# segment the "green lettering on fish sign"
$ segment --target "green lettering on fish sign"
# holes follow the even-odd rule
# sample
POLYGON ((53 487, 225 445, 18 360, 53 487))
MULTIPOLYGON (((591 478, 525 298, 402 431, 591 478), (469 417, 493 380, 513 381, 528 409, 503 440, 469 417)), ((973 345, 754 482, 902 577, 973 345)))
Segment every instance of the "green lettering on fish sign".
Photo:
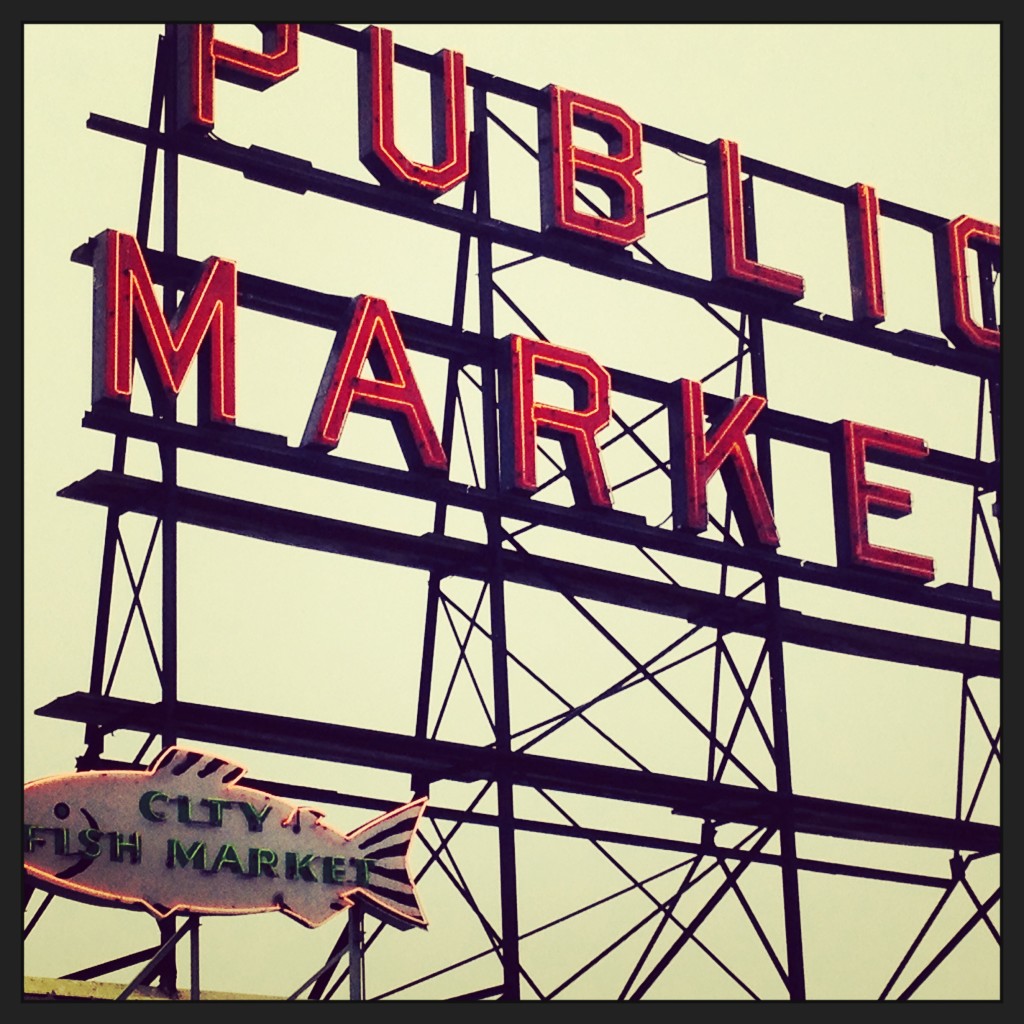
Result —
POLYGON ((197 824, 191 817, 191 801, 189 797, 185 795, 181 795, 175 798, 178 805, 178 822, 185 824, 197 824))
POLYGON ((323 882, 330 884, 353 882, 360 885, 369 883, 372 861, 361 858, 331 857, 323 857, 323 882), (350 875, 349 868, 353 869, 350 875))
POLYGON ((140 797, 139 804, 139 810, 143 817, 154 822, 163 822, 166 818, 166 813, 153 809, 152 805, 155 800, 167 801, 169 796, 159 791, 147 791, 140 797))
POLYGON ((65 827, 42 826, 23 824, 23 848, 25 853, 33 853, 37 847, 46 847, 46 841, 40 833, 53 832, 54 853, 63 856, 79 856, 78 851, 70 851, 70 830, 65 827))
POLYGON ((253 805, 243 801, 239 805, 248 823, 249 830, 256 832, 262 831, 263 823, 271 810, 271 804, 267 804, 262 811, 258 811, 253 805))
POLYGON ((79 831, 78 836, 79 841, 82 845, 81 855, 91 858, 95 858, 99 856, 101 852, 101 846, 100 841, 104 832, 94 828, 87 828, 79 831))
POLYGON ((37 847, 46 847, 46 841, 40 833, 48 831, 47 827, 34 825, 23 824, 23 848, 25 853, 33 853, 37 847))
POLYGON ((248 874, 253 877, 263 874, 273 878, 279 877, 274 869, 279 859, 276 853, 270 850, 261 848, 249 848, 249 867, 248 874))
POLYGON ((346 859, 342 857, 323 856, 323 882, 330 884, 337 884, 345 881, 345 877, 346 859))
POLYGON ((110 832, 110 860, 123 863, 126 848, 132 865, 140 862, 142 854, 141 847, 141 837, 138 831, 127 836, 118 832, 110 832))
POLYGON ((190 862, 194 868, 202 870, 206 869, 205 848, 205 843, 201 841, 194 842, 186 851, 178 839, 168 839, 166 866, 171 869, 177 866, 186 867, 190 862))
POLYGON ((210 807, 209 824, 214 827, 221 827, 223 823, 223 809, 232 805, 234 801, 221 798, 204 798, 199 803, 210 807))
POLYGON ((311 865, 316 856, 315 854, 299 855, 289 850, 285 855, 285 877, 290 880, 298 878, 308 881, 316 881, 311 865))
POLYGON ((237 852, 231 844, 223 844, 218 852, 211 868, 211 873, 216 873, 220 871, 225 867, 237 874, 246 874, 237 852))

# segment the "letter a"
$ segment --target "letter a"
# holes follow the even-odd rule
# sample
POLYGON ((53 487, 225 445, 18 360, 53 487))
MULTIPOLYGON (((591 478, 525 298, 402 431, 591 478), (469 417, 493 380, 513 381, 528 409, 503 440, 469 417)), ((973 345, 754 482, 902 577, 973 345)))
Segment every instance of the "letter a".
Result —
POLYGON ((407 466, 445 470, 449 462, 437 436, 416 382, 402 336, 392 313, 383 299, 361 295, 352 300, 347 331, 337 333, 302 440, 304 446, 329 450, 337 446, 348 414, 354 407, 363 412, 392 419, 407 466), (367 360, 377 379, 363 379, 359 373, 367 360))

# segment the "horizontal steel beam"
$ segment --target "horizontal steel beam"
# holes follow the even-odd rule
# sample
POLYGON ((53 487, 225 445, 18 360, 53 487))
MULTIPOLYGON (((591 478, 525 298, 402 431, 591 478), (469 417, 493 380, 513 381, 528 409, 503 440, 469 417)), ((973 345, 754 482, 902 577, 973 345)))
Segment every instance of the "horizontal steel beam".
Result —
MULTIPOLYGON (((246 273, 238 273, 238 305, 263 313, 337 332, 346 318, 351 296, 330 294, 246 273)), ((494 371, 500 349, 491 338, 395 311, 395 318, 407 348, 494 371)), ((1000 467, 997 461, 986 462, 931 448, 925 460, 874 448, 868 457, 871 462, 949 481, 995 490, 998 486, 1000 467)), ((838 442, 835 425, 766 406, 753 422, 748 433, 820 451, 831 451, 838 442)), ((197 260, 146 249, 146 262, 154 282, 186 291, 196 279, 202 267, 197 260)), ((668 404, 678 392, 677 385, 608 366, 613 391, 661 404, 668 404)), ((735 398, 706 393, 703 397, 708 417, 714 418, 727 412, 735 398)), ((71 260, 88 266, 92 263, 93 239, 75 248, 71 260)))
POLYGON ((672 530, 650 526, 641 517, 612 510, 569 508, 508 492, 496 496, 485 489, 440 477, 382 466, 290 446, 285 437, 238 428, 202 427, 128 412, 94 409, 83 417, 83 426, 142 440, 363 487, 575 533, 645 549, 690 557, 713 563, 938 610, 996 620, 1000 618, 1002 605, 985 590, 944 585, 935 588, 873 572, 845 569, 672 530))
POLYGON ((805 796, 786 797, 776 792, 636 770, 391 733, 382 731, 177 701, 170 710, 160 704, 82 693, 71 693, 35 711, 41 716, 95 724, 106 730, 129 729, 152 734, 169 730, 184 739, 403 773, 436 780, 475 782, 506 778, 516 785, 663 807, 675 813, 723 824, 736 823, 772 829, 788 827, 798 832, 840 838, 987 854, 1000 850, 1000 826, 805 796))
MULTIPOLYGON (((810 617, 794 610, 780 609, 775 614, 764 604, 520 552, 503 551, 503 570, 506 581, 674 617, 729 632, 765 637, 774 629, 782 641, 812 648, 952 671, 969 676, 999 676, 1001 659, 998 650, 810 617)), ((176 521, 265 540, 478 580, 490 578, 490 555, 485 544, 439 535, 412 535, 165 484, 106 471, 98 471, 58 492, 61 496, 105 506, 120 513, 135 512, 163 518, 171 501, 176 521)))
MULTIPOLYGON (((743 173, 836 202, 843 202, 848 194, 848 187, 836 184, 744 155, 743 160, 743 173)), ((526 86, 472 67, 467 67, 467 84, 471 87, 540 109, 550 102, 542 89, 526 86)), ((706 158, 707 143, 647 124, 642 122, 642 138, 645 143, 698 159, 706 158)), ((304 23, 300 25, 302 32, 359 51, 368 49, 368 40, 362 32, 339 24, 304 23)), ((945 223, 945 218, 881 198, 880 206, 881 215, 931 231, 939 230, 945 223)), ((428 72, 436 66, 436 57, 401 44, 395 43, 395 62, 428 72)))
MULTIPOLYGON (((690 854, 742 863, 749 862, 779 867, 783 862, 782 855, 706 841, 702 834, 701 841, 695 842, 654 835, 641 835, 634 831, 624 832, 513 816, 509 821, 516 832, 549 835, 569 839, 690 854)), ((257 778, 246 774, 245 784, 254 789, 285 798, 297 803, 322 809, 324 805, 356 808, 383 813, 395 808, 395 800, 364 797, 325 788, 257 778)), ((809 858, 796 858, 795 864, 798 870, 937 888, 947 888, 951 882, 948 875, 944 877, 809 858)), ((496 828, 503 819, 497 814, 446 807, 432 800, 426 813, 432 820, 468 825, 496 828)), ((99 757, 82 757, 77 760, 78 770, 139 770, 140 764, 99 757)))
POLYGON ((917 362, 984 377, 995 376, 1001 371, 998 355, 957 350, 945 338, 908 331, 897 332, 861 324, 802 306, 751 295, 730 283, 711 281, 636 258, 627 250, 609 252, 583 241, 558 237, 447 206, 429 203, 393 190, 314 167, 301 159, 259 147, 241 147, 219 139, 181 134, 174 136, 93 113, 86 126, 110 135, 241 172, 246 177, 300 193, 311 192, 393 214, 531 254, 546 257, 606 277, 620 279, 800 329, 878 350, 917 362))

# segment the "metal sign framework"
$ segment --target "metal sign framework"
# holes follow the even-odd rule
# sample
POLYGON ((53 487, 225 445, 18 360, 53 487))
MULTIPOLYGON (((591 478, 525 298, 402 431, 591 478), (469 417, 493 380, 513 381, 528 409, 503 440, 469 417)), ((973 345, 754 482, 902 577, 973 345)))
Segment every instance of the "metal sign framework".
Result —
MULTIPOLYGON (((972 698, 972 684, 1000 676, 1000 652, 970 642, 973 620, 999 620, 1000 602, 974 585, 975 559, 989 556, 998 569, 998 533, 981 500, 1000 488, 998 360, 951 347, 942 338, 870 327, 801 306, 781 305, 670 269, 639 242, 617 253, 495 220, 490 214, 489 134, 500 131, 537 156, 493 110, 493 97, 538 108, 540 92, 468 68, 472 98, 471 171, 460 210, 324 170, 281 153, 172 132, 173 74, 169 25, 158 54, 149 124, 139 127, 93 113, 87 127, 145 147, 137 238, 146 248, 159 158, 163 157, 163 251, 144 250, 169 315, 200 264, 177 253, 178 162, 196 159, 275 188, 330 197, 459 235, 451 324, 395 314, 407 346, 448 363, 441 444, 464 444, 474 470, 471 485, 335 456, 315 458, 278 436, 237 428, 229 432, 177 422, 172 409, 160 417, 92 408, 82 425, 113 436, 113 463, 61 490, 62 496, 107 507, 107 522, 89 691, 62 696, 37 713, 86 725, 81 770, 122 764, 104 757, 104 738, 115 728, 149 736, 134 763, 143 763, 150 742, 194 741, 408 774, 414 796, 455 779, 478 794, 463 807, 432 802, 427 817, 437 829, 423 874, 443 874, 479 922, 491 981, 468 990, 455 964, 418 974, 414 965, 389 992, 361 988, 365 998, 417 997, 429 981, 429 998, 542 999, 577 996, 612 951, 643 926, 643 941, 619 980, 618 999, 687 998, 686 981, 664 985, 684 949, 698 947, 735 983, 738 998, 764 996, 701 942, 701 926, 724 901, 740 899, 751 935, 772 964, 783 998, 804 1000, 809 994, 799 883, 806 872, 870 879, 935 892, 937 901, 881 991, 864 992, 865 998, 910 998, 970 934, 986 930, 999 942, 993 911, 1000 892, 974 893, 966 865, 1000 852, 1000 827, 972 817, 978 791, 999 762, 1000 734, 972 698), (734 541, 732 509, 712 521, 722 540, 684 535, 623 513, 589 511, 509 494, 499 487, 494 303, 504 301, 537 337, 545 337, 500 282, 495 245, 692 300, 735 338, 735 354, 714 372, 733 369, 737 396, 744 371, 758 395, 768 393, 763 324, 779 324, 978 378, 979 386, 976 457, 935 451, 913 470, 971 488, 970 566, 966 584, 934 587, 759 551, 734 541), (223 531, 288 545, 403 566, 428 574, 415 735, 189 703, 178 695, 177 539, 180 526, 223 531), (790 645, 957 673, 963 693, 955 811, 947 818, 805 796, 792 792, 785 656, 790 645), (646 902, 648 913, 601 944, 558 983, 545 983, 529 955, 521 901, 531 879, 517 850, 528 834, 556 836, 563 847, 588 844, 611 859, 610 849, 672 852, 683 875, 667 896, 620 864, 627 891, 646 902), (586 700, 569 699, 533 672, 563 709, 531 737, 517 734, 509 708, 524 671, 505 611, 508 588, 537 588, 559 596, 633 667, 616 684, 586 700), (178 452, 194 452, 403 496, 433 505, 433 531, 414 535, 187 488, 178 481, 178 452), (113 696, 119 650, 110 650, 111 596, 122 540, 120 524, 128 515, 153 518, 154 530, 142 567, 123 560, 134 598, 121 641, 136 615, 144 621, 142 588, 155 539, 161 543, 161 651, 152 650, 160 696, 150 703, 113 696), (594 716, 601 704, 636 686, 647 687, 707 748, 705 778, 650 770, 643 750, 622 748, 594 716), (938 639, 817 617, 783 605, 779 590, 788 580, 952 614, 963 622, 963 640, 938 639), (666 838, 658 829, 617 831, 565 818, 563 825, 517 815, 516 796, 529 789, 552 803, 578 796, 668 811, 698 828, 688 839, 666 838), (801 834, 936 849, 949 856, 948 877, 798 856, 801 834), (494 739, 485 745, 436 738, 459 666, 493 691, 482 696, 494 739), (565 532, 636 551, 658 570, 654 578, 535 552, 530 537, 565 532), (678 620, 679 636, 654 657, 641 657, 589 607, 591 601, 678 620), (485 827, 496 845, 497 915, 464 880, 455 857, 460 828, 485 827), (611 763, 543 756, 530 748, 568 723, 582 724, 616 749, 611 763), (670 667, 713 651, 711 714, 691 707, 663 681, 670 667), (754 864, 773 872, 783 931, 775 936, 744 898, 740 877, 754 864), (913 954, 935 940, 934 917, 954 892, 967 892, 975 909, 922 965, 913 954), (717 590, 683 585, 665 567, 674 554, 719 566, 717 590), (125 472, 129 443, 156 443, 163 474, 152 481, 125 472), (742 724, 756 732, 770 768, 767 777, 738 752, 742 724), (467 541, 447 527, 452 509, 482 517, 485 540, 467 541), (966 734, 980 731, 988 750, 978 777, 967 777, 966 734), (467 294, 474 271, 478 280, 479 330, 465 329, 467 294), (459 646, 450 678, 436 648, 449 627, 459 646), (457 578, 480 585, 473 609, 448 584, 457 578), (465 410, 471 400, 484 408, 482 432, 468 427, 465 410), (727 585, 740 570, 757 581, 736 594, 727 585), (487 790, 497 795, 493 814, 474 809, 487 790), (984 432, 991 431, 996 460, 981 459, 984 432), (736 685, 740 706, 727 714, 724 690, 736 685), (751 670, 735 650, 755 644, 751 670), (486 641, 487 656, 479 660, 470 639, 486 641), (737 327, 720 310, 740 313, 737 327)), ((612 368, 613 389, 646 411, 632 419, 614 414, 615 433, 601 447, 632 445, 632 469, 613 488, 668 471, 667 460, 645 440, 641 425, 666 412, 668 383, 612 368)), ((246 274, 238 277, 240 307, 330 330, 340 322, 349 299, 246 274)), ((193 994, 198 993, 198 922, 162 922, 159 945, 73 974, 90 979, 133 964, 145 965, 130 989, 157 976, 168 990, 176 988, 175 942, 193 935, 193 994)), ((769 407, 752 428, 758 467, 771 500, 773 444, 829 451, 831 426, 769 407)), ((844 189, 744 157, 746 214, 752 235, 756 184, 763 181, 842 204, 844 189)), ((291 997, 330 999, 343 982, 350 930, 343 926, 333 953, 291 997)), ((644 124, 644 145, 703 161, 707 145, 644 124)), ((353 803, 339 793, 275 780, 257 783, 269 792, 321 803, 353 803)), ((941 228, 941 218, 882 200, 881 215, 929 233, 941 228)), ((300 31, 358 52, 367 38, 342 26, 311 24, 300 31)), ((983 323, 995 327, 994 266, 980 259, 983 323)), ((397 45, 397 62, 426 72, 434 58, 397 45)), ((582 905, 546 927, 568 931, 587 908, 582 905)), ((76 248, 72 259, 90 265, 89 243, 76 248)), ((707 394, 711 415, 731 400, 707 394)), ((555 482, 565 466, 545 451, 555 482)), ((908 461, 879 454, 879 462, 908 469, 908 461)))

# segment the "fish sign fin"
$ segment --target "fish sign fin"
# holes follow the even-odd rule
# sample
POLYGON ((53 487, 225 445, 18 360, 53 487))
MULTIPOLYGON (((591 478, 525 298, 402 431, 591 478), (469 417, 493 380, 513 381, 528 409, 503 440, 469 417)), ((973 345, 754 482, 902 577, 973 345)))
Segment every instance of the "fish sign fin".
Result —
POLYGON ((350 895, 345 893, 336 893, 333 899, 328 903, 312 904, 305 907, 301 911, 289 904, 283 897, 277 901, 279 909, 285 914, 308 928, 317 928, 340 912, 351 908, 355 904, 350 895))
POLYGON ((408 859, 410 848, 428 800, 424 797, 389 812, 360 828, 350 838, 357 846, 360 858, 368 864, 368 878, 358 891, 365 901, 367 911, 400 928, 419 927, 426 928, 428 924, 409 870, 408 859))
POLYGON ((370 856, 370 851, 377 849, 383 844, 390 845, 404 838, 406 846, 410 845, 428 801, 428 797, 422 797, 416 800, 394 809, 365 824, 350 834, 348 838, 356 843, 365 856, 370 856))
POLYGON ((246 767, 216 755, 175 746, 166 747, 150 765, 150 774, 157 777, 164 776, 177 777, 188 776, 193 778, 206 779, 226 785, 238 781, 246 773, 246 767))
POLYGON ((427 928, 429 923, 421 906, 417 892, 410 882, 408 886, 394 889, 386 889, 381 885, 371 884, 355 891, 366 911, 386 923, 402 930, 407 930, 413 927, 427 928))

